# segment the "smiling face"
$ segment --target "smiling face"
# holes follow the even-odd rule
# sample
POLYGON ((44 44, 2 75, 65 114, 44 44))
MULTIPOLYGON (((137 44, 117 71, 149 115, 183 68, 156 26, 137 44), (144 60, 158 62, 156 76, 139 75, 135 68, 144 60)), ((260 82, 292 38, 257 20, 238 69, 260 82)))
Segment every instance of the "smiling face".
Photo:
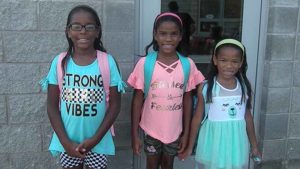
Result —
POLYGON ((94 30, 89 30, 91 24, 96 26, 96 23, 94 19, 90 13, 88 12, 83 11, 79 11, 79 12, 74 13, 72 17, 69 25, 81 25, 87 27, 84 27, 80 30, 72 29, 68 26, 67 32, 68 38, 70 38, 72 40, 74 47, 75 51, 78 50, 89 50, 94 49, 94 42, 97 37, 98 39, 99 34, 99 30, 98 28, 94 30), (85 30, 88 29, 89 31, 85 30), (88 26, 85 25, 90 25, 88 26))
POLYGON ((223 46, 225 47, 220 48, 217 54, 213 56, 213 61, 218 70, 218 77, 222 78, 223 79, 229 79, 234 78, 236 73, 238 72, 242 65, 242 56, 241 51, 233 47, 227 46, 223 46))
POLYGON ((159 52, 162 54, 167 55, 172 55, 176 54, 176 49, 182 38, 180 31, 176 23, 170 21, 166 21, 161 23, 154 34, 154 38, 157 42, 159 48, 159 52))

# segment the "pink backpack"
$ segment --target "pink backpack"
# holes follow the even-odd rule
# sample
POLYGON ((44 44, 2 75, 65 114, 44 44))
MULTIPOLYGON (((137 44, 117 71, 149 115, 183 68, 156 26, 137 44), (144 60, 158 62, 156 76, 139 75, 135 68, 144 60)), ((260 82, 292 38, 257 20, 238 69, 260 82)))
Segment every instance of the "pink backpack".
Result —
MULTIPOLYGON (((110 71, 109 64, 108 60, 107 53, 97 50, 97 57, 99 69, 102 75, 104 91, 105 91, 106 99, 106 109, 108 108, 109 104, 109 94, 110 76, 110 71)), ((64 77, 62 69, 62 61, 66 56, 67 52, 63 52, 59 55, 58 59, 57 68, 57 73, 59 90, 62 91, 63 77, 64 77)), ((114 128, 112 125, 110 130, 113 136, 115 136, 114 128)))

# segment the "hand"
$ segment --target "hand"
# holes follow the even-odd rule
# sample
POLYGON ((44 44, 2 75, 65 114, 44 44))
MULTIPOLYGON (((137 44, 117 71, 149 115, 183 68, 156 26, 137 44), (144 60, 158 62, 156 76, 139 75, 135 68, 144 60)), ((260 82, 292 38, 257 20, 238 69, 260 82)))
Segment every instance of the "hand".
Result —
POLYGON ((251 155, 251 157, 256 165, 257 165, 261 164, 262 160, 262 156, 258 149, 259 148, 252 148, 251 155))
POLYGON ((79 151, 76 150, 77 146, 79 145, 73 142, 68 142, 70 143, 67 143, 65 147, 64 147, 67 154, 72 157, 77 157, 82 159, 85 158, 84 154, 79 152, 79 151))
POLYGON ((178 154, 178 158, 182 161, 183 161, 189 156, 192 154, 192 149, 188 149, 190 148, 187 149, 181 153, 178 154))
POLYGON ((132 137, 132 145, 133 153, 136 155, 140 155, 141 151, 142 144, 140 138, 138 137, 132 137))
POLYGON ((252 148, 251 152, 252 154, 252 156, 254 156, 258 157, 262 159, 262 155, 258 149, 259 148, 252 148))
POLYGON ((91 151, 92 148, 96 145, 95 141, 91 138, 85 140, 77 146, 75 150, 81 153, 82 154, 84 154, 90 151, 91 151))
POLYGON ((188 143, 188 136, 186 135, 182 135, 182 137, 180 139, 179 143, 179 147, 177 148, 179 148, 178 152, 179 154, 183 152, 186 148, 188 143))

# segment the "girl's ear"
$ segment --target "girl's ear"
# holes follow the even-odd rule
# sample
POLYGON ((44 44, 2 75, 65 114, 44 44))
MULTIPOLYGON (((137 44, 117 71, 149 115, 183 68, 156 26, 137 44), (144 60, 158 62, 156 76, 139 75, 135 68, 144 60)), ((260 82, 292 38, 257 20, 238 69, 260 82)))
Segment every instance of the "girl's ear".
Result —
POLYGON ((99 38, 100 30, 99 28, 97 31, 96 38, 99 38))
POLYGON ((240 70, 244 62, 244 57, 241 57, 241 61, 239 65, 239 68, 240 70))
POLYGON ((66 29, 65 32, 68 36, 69 39, 70 37, 69 29, 66 29))
POLYGON ((216 67, 217 65, 217 59, 216 55, 213 55, 213 63, 216 67))
POLYGON ((157 35, 156 31, 153 31, 153 36, 155 41, 157 41, 157 36, 155 35, 157 35))
POLYGON ((242 60, 240 64, 240 69, 243 64, 245 60, 244 61, 244 57, 242 57, 242 60))
POLYGON ((183 40, 182 39, 182 35, 183 36, 181 32, 179 41, 183 40))
POLYGON ((243 64, 243 59, 241 63, 240 61, 239 70, 241 68, 243 64))

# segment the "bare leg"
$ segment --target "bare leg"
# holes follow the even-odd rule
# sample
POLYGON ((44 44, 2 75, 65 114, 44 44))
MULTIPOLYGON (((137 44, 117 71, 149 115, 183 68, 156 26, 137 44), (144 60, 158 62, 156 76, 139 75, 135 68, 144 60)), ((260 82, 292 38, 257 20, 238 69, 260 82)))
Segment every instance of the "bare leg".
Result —
POLYGON ((157 154, 159 155, 147 155, 147 165, 146 169, 159 169, 159 162, 160 164, 161 155, 157 154))
POLYGON ((161 165, 162 169, 173 169, 174 157, 175 156, 166 155, 168 154, 163 153, 162 158, 161 165))

